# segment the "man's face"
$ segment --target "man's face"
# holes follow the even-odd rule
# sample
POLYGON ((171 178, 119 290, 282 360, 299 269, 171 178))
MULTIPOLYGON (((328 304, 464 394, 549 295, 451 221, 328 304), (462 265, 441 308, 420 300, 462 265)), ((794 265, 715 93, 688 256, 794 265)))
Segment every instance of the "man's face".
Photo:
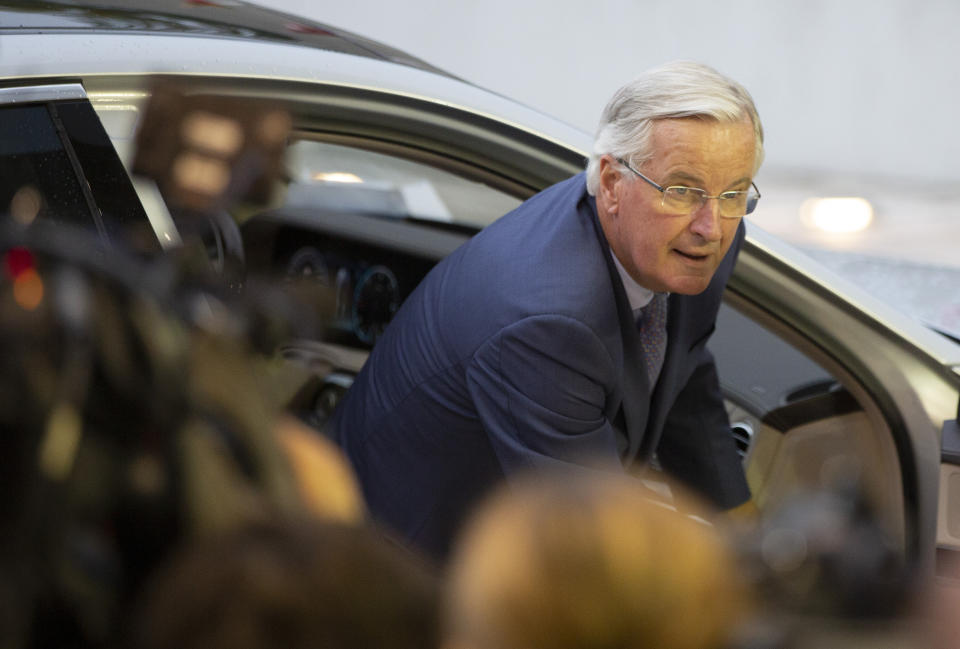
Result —
MULTIPOLYGON (((613 158, 605 155, 600 162, 600 181, 596 196, 600 222, 613 252, 633 279, 649 290, 693 295, 705 290, 732 242, 741 219, 720 218, 717 200, 709 200, 691 215, 668 214, 661 208, 661 192, 627 170, 624 175, 613 158)), ((654 124, 651 139, 653 156, 637 170, 664 187, 674 185, 703 189, 712 197, 726 191, 748 190, 755 167, 756 143, 753 126, 749 119, 730 123, 694 118, 660 120, 654 124)))

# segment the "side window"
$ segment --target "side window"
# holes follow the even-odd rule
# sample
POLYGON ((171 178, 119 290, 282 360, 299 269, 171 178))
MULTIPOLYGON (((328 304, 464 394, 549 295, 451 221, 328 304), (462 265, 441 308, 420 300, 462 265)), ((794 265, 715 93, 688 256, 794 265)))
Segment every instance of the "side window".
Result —
POLYGON ((767 327, 725 303, 718 318, 716 331, 710 343, 735 437, 743 455, 747 476, 755 500, 761 508, 774 508, 799 492, 839 487, 856 489, 874 508, 890 530, 903 538, 904 528, 899 460, 888 428, 872 415, 866 397, 857 397, 829 371, 767 327))
POLYGON ((723 305, 717 319, 717 329, 710 344, 721 377, 722 387, 731 410, 731 422, 734 426, 741 452, 747 454, 752 436, 770 413, 799 401, 838 391, 842 387, 826 370, 793 347, 751 319, 727 305, 723 305))
POLYGON ((0 204, 4 213, 25 223, 37 218, 86 226, 93 226, 93 218, 67 151, 57 131, 46 104, 0 106, 0 204))
POLYGON ((311 140, 297 140, 289 146, 286 157, 288 183, 272 208, 252 216, 236 215, 241 227, 248 271, 285 276, 329 294, 331 303, 327 340, 343 347, 366 350, 373 346, 407 296, 438 262, 479 229, 520 204, 519 199, 478 182, 422 162, 360 148, 311 140))
POLYGON ((98 117, 87 101, 78 101, 57 102, 55 109, 82 169, 99 212, 104 228, 111 239, 137 239, 136 245, 153 250, 159 250, 155 235, 149 230, 147 217, 124 167, 98 117))
POLYGON ((331 363, 337 370, 317 377, 315 384, 306 385, 289 407, 319 430, 366 360, 367 355, 408 296, 438 262, 480 229, 520 204, 519 198, 427 163, 357 147, 312 140, 293 141, 287 152, 288 184, 271 208, 250 216, 238 212, 249 274, 279 275, 327 312, 323 341, 296 341, 284 353, 314 368, 331 363))
MULTIPOLYGON (((90 104, 84 99, 56 101, 35 101, 0 106, 0 213, 23 223, 42 220, 94 230, 108 241, 121 242, 143 252, 159 251, 159 244, 145 213, 119 158, 90 104)), ((23 89, 33 95, 45 93, 44 87, 23 89)), ((73 91, 83 93, 79 86, 69 86, 73 91)))
POLYGON ((317 203, 350 211, 376 212, 383 216, 416 218, 480 228, 519 205, 520 200, 484 185, 429 165, 363 149, 316 141, 300 140, 289 147, 287 157, 291 178, 286 199, 288 206, 303 206, 317 203))

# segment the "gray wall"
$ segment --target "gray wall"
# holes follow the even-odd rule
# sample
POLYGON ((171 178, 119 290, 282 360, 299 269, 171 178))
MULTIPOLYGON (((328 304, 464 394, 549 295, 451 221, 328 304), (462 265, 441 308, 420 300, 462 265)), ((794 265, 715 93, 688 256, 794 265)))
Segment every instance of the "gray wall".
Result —
POLYGON ((616 87, 642 69, 676 58, 700 59, 743 82, 755 96, 768 136, 767 170, 822 172, 960 183, 960 130, 952 125, 960 108, 960 3, 955 0, 743 0, 639 1, 619 0, 495 0, 458 2, 421 0, 320 3, 313 0, 259 0, 261 4, 311 17, 400 47, 466 79, 516 99, 592 131, 604 101, 616 87))

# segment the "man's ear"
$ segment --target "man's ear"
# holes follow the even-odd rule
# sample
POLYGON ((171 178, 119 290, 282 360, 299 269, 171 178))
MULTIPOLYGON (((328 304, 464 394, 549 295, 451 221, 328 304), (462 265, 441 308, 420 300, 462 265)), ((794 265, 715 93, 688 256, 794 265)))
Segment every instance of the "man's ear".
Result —
POLYGON ((618 213, 620 198, 620 183, 624 181, 623 176, 615 159, 608 154, 604 154, 599 160, 598 184, 596 194, 596 198, 598 206, 598 212, 604 216, 612 216, 618 213))

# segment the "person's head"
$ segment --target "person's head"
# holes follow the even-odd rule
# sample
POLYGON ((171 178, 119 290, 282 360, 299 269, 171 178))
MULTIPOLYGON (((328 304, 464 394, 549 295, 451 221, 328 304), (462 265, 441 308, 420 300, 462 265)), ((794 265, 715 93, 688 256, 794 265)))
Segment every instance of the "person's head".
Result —
POLYGON ((291 471, 296 480, 300 495, 307 510, 316 517, 345 523, 364 524, 367 515, 361 491, 355 475, 344 453, 335 443, 292 416, 285 415, 278 420, 275 429, 277 439, 289 462, 291 471))
POLYGON ((273 649, 431 649, 437 645, 439 579, 425 563, 402 547, 387 541, 372 527, 289 520, 237 529, 186 548, 158 573, 141 604, 130 649, 273 649))
POLYGON ((652 291, 694 294, 704 291, 732 242, 752 190, 752 180, 763 159, 763 131, 753 100, 742 86, 705 65, 689 62, 674 62, 649 71, 617 91, 604 110, 586 172, 588 191, 596 197, 599 220, 612 250, 632 278, 652 291), (672 191, 667 194, 653 186, 653 182, 663 188, 679 186, 703 191, 709 198, 736 191, 720 199, 690 200, 700 192, 672 191))
POLYGON ((465 530, 452 560, 445 623, 445 648, 456 649, 710 649, 722 646, 746 609, 746 599, 730 554, 712 528, 651 500, 639 482, 625 476, 598 476, 592 478, 564 476, 518 483, 489 500, 465 530))

